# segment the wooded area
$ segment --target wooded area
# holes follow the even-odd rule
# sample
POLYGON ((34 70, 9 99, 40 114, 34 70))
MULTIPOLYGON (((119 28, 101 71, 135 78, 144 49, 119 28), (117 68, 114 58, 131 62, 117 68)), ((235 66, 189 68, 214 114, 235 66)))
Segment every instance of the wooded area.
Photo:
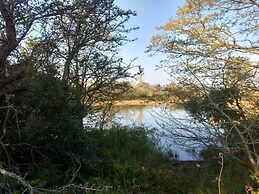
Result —
POLYGON ((131 41, 126 35, 139 27, 125 28, 126 22, 137 14, 131 10, 124 10, 115 5, 114 0, 0 0, 0 193, 155 193, 223 193, 244 193, 244 185, 253 186, 256 193, 259 181, 259 138, 258 134, 259 126, 259 40, 259 4, 258 0, 188 0, 166 24, 158 28, 158 34, 151 39, 149 52, 161 52, 166 54, 167 58, 162 65, 170 69, 170 75, 175 82, 163 87, 159 85, 153 86, 141 81, 133 87, 127 80, 142 74, 142 68, 125 63, 119 54, 119 47, 131 41), (126 99, 140 99, 163 101, 166 105, 177 104, 185 109, 195 121, 207 127, 201 129, 198 124, 190 129, 173 117, 163 121, 163 114, 160 121, 169 138, 184 146, 190 142, 199 142, 206 146, 200 153, 202 161, 196 162, 180 162, 168 151, 160 148, 154 135, 156 131, 140 127, 136 128, 117 126, 105 131, 101 126, 110 115, 115 101, 126 99), (89 126, 83 126, 83 117, 96 115, 100 118, 100 128, 93 129, 89 126), (185 132, 182 136, 178 134, 179 129, 185 132), (171 123, 177 124, 177 129, 173 127, 171 123))
POLYGON ((192 141, 196 141, 201 142, 207 146, 212 146, 220 150, 224 153, 249 166, 249 170, 252 169, 255 176, 259 176, 258 134, 259 118, 259 106, 258 102, 259 92, 258 72, 259 68, 259 47, 258 36, 259 2, 252 0, 237 1, 227 0, 208 1, 204 0, 197 1, 187 0, 185 5, 179 9, 175 18, 171 18, 165 25, 160 27, 161 33, 152 38, 150 50, 167 53, 168 59, 164 65, 169 65, 173 75, 185 92, 190 91, 192 95, 188 96, 188 100, 184 99, 183 104, 188 112, 198 121, 207 126, 205 130, 206 134, 197 126, 192 129, 182 126, 182 130, 186 130, 186 137, 179 137, 177 130, 171 129, 170 126, 164 126, 173 137, 181 138, 181 142, 192 141))

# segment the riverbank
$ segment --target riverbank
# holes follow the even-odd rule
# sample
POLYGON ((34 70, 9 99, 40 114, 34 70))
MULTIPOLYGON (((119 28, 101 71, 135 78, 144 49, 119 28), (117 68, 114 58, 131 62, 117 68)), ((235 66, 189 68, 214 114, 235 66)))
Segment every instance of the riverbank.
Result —
POLYGON ((159 101, 146 100, 142 100, 138 99, 139 100, 127 100, 117 101, 115 102, 115 106, 141 106, 145 105, 150 106, 154 106, 164 104, 163 102, 159 101))

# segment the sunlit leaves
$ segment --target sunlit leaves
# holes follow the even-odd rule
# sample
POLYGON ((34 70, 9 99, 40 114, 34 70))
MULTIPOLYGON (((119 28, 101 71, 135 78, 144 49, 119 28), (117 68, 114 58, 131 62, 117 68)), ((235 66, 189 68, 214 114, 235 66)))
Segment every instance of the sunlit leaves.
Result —
MULTIPOLYGON (((185 74, 187 69, 180 66, 188 65, 191 63, 200 66, 201 63, 203 67, 210 69, 219 66, 223 67, 226 62, 231 62, 236 63, 238 56, 240 56, 240 59, 245 57, 248 61, 252 61, 259 55, 258 51, 257 30, 254 29, 255 24, 247 23, 242 22, 258 17, 258 12, 252 12, 257 6, 257 2, 253 3, 249 1, 243 3, 236 1, 226 1, 222 0, 214 1, 203 0, 195 1, 190 0, 183 6, 179 8, 176 17, 172 17, 165 25, 158 28, 161 32, 161 33, 151 38, 151 44, 150 48, 154 51, 160 51, 168 53, 168 61, 171 63, 172 71, 182 69, 185 74), (246 13, 241 20, 239 17, 240 12, 246 13), (251 29, 243 32, 240 29, 245 27, 251 29), (245 4, 249 7, 246 9, 242 8, 245 4), (254 33, 250 34, 252 30, 254 33), (249 13, 253 15, 248 15, 249 13)), ((251 68, 258 69, 256 63, 250 63, 251 68)), ((253 22, 257 24, 258 26, 258 19, 253 22)))
MULTIPOLYGON (((258 120, 259 108, 258 104, 259 90, 259 79, 258 75, 259 67, 259 44, 258 40, 259 14, 259 4, 258 0, 187 0, 185 4, 178 9, 177 15, 173 17, 163 26, 159 27, 160 33, 151 39, 150 50, 166 53, 167 59, 163 65, 171 69, 171 75, 175 81, 181 86, 184 94, 192 88, 196 90, 189 94, 183 102, 188 112, 197 120, 208 123, 214 127, 215 131, 219 127, 224 130, 226 136, 219 137, 218 141, 226 147, 244 152, 255 170, 258 169, 258 155, 257 151, 258 137, 258 120), (252 144, 253 149, 249 148, 252 144)), ((198 133, 193 132, 198 138, 198 133)))

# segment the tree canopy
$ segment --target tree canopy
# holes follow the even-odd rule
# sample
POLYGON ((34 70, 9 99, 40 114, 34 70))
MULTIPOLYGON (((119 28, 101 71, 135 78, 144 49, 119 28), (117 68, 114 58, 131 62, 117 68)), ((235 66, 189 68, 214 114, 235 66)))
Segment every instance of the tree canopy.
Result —
MULTIPOLYGON (((39 185, 48 177, 53 176, 53 182, 49 181, 46 187, 61 186, 74 179, 75 175, 82 166, 91 165, 90 159, 92 156, 82 121, 86 115, 108 111, 110 105, 127 87, 122 83, 121 79, 135 76, 128 72, 133 67, 129 64, 125 64, 119 55, 118 48, 129 41, 126 34, 137 28, 126 29, 125 24, 129 18, 136 15, 134 11, 122 9, 115 5, 113 0, 66 0, 62 1, 52 0, 14 0, 10 1, 0 0, 0 144, 0 174, 4 176, 3 185, 8 185, 9 178, 16 180, 31 193, 33 188, 20 175, 29 173, 29 179, 39 185)), ((9 192, 13 191, 10 185, 9 192)))
MULTIPOLYGON (((234 157, 238 160, 248 162, 259 176, 259 159, 258 140, 259 108, 258 104, 259 90, 258 74, 259 66, 259 44, 258 40, 259 14, 259 2, 252 0, 237 1, 233 0, 218 0, 214 1, 206 0, 187 0, 185 4, 179 8, 176 16, 169 19, 166 24, 157 28, 161 32, 157 35, 152 37, 150 48, 153 52, 163 52, 167 54, 167 59, 162 64, 170 68, 172 76, 181 87, 185 97, 182 102, 188 112, 197 120, 204 123, 209 124, 205 131, 209 135, 202 137, 199 127, 192 131, 188 129, 189 135, 186 139, 203 142, 209 142, 219 145, 220 149, 234 157), (240 152, 245 154, 245 159, 238 155, 240 152), (213 138, 209 138, 212 134, 213 138), (208 141, 204 140, 208 137, 208 141)), ((177 131, 171 131, 172 135, 177 135, 177 131)), ((187 130, 184 126, 182 130, 187 130)))

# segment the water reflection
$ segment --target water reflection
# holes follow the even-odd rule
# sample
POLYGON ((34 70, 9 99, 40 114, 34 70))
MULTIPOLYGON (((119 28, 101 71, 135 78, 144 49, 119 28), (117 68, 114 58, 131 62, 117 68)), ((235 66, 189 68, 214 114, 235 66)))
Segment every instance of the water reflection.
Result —
MULTIPOLYGON (((192 140, 188 141, 182 141, 181 135, 188 137, 192 135, 192 130, 198 127, 203 133, 200 133, 201 138, 208 139, 206 135, 210 133, 204 133, 203 127, 194 123, 187 113, 182 109, 177 109, 169 108, 165 106, 150 106, 140 105, 136 106, 130 105, 132 106, 120 106, 116 107, 115 112, 115 116, 104 125, 101 126, 108 129, 115 125, 120 124, 126 126, 142 126, 150 128, 157 128, 155 136, 159 139, 160 146, 164 149, 169 150, 173 155, 177 155, 179 160, 198 160, 194 157, 195 155, 196 151, 192 146, 192 140), (183 126, 189 130, 189 133, 184 134, 183 126), (170 134, 173 130, 177 135, 170 134), (190 147, 188 151, 186 151, 186 147, 190 147), (184 144, 182 147, 179 146, 181 143, 184 144)), ((85 126, 92 127, 97 127, 100 122, 97 117, 85 117, 83 121, 85 126)), ((198 148, 202 148, 199 144, 198 148)))
POLYGON ((138 106, 130 106, 116 107, 116 112, 114 121, 120 123, 120 124, 129 126, 132 125, 142 125, 149 126, 152 124, 156 124, 154 123, 153 123, 154 119, 150 116, 152 116, 151 113, 157 107, 153 106, 145 106, 140 105, 138 106))
MULTIPOLYGON (((162 116, 166 117, 166 115, 162 115, 165 113, 165 109, 169 110, 167 109, 169 108, 162 106, 148 106, 140 105, 138 106, 131 106, 117 107, 117 112, 115 115, 114 122, 117 123, 128 126, 143 126, 158 129, 158 133, 162 131, 161 125, 157 122, 162 116)), ((160 146, 168 150, 169 150, 175 155, 179 156, 180 161, 181 160, 194 160, 193 156, 182 148, 173 143, 172 139, 169 138, 165 136, 159 136, 160 140, 160 146)), ((184 120, 188 120, 188 116, 184 110, 180 109, 170 109, 170 114, 177 118, 184 120)))

